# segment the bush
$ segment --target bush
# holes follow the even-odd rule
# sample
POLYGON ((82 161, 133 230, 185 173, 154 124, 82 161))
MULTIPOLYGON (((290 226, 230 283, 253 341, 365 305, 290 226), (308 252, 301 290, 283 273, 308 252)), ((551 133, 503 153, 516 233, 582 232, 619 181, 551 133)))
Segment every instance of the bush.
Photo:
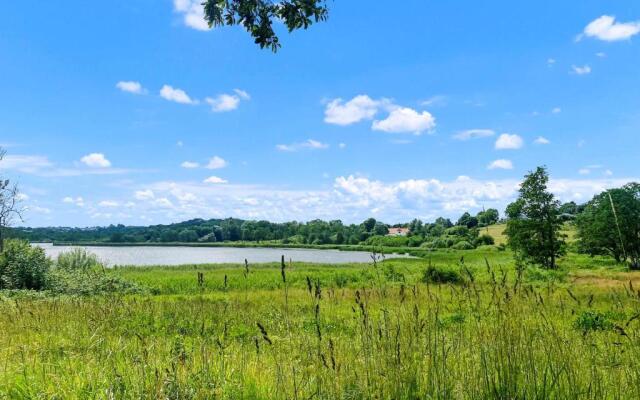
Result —
POLYGON ((475 248, 470 242, 466 241, 463 240, 463 241, 458 242, 453 245, 452 248, 458 250, 471 250, 475 248))
POLYGON ((59 269, 55 269, 50 273, 47 288, 53 294, 60 294, 82 296, 97 295, 113 293, 130 294, 144 293, 146 291, 135 283, 126 280, 119 277, 108 274, 102 271, 97 271, 85 273, 80 273, 76 271, 71 272, 59 269))
POLYGON ((56 266, 61 269, 70 272, 74 271, 85 272, 96 267, 103 267, 96 255, 93 254, 82 248, 77 248, 71 251, 62 253, 58 256, 56 266))
POLYGON ((476 246, 489 245, 494 245, 495 241, 493 237, 487 234, 481 234, 476 240, 476 246))
POLYGON ((400 247, 407 247, 409 240, 409 238, 402 236, 373 236, 368 238, 365 242, 365 244, 370 245, 377 246, 400 247))
POLYGON ((602 331, 612 329, 614 325, 611 320, 611 316, 608 312, 607 314, 595 311, 588 310, 590 311, 583 311, 578 317, 574 323, 574 326, 584 332, 593 331, 602 331))
POLYGON ((431 265, 425 270, 422 280, 425 283, 448 283, 457 284, 463 282, 463 278, 461 274, 456 270, 450 267, 439 267, 431 265))
POLYGON ((47 275, 52 262, 46 255, 43 249, 38 247, 31 247, 28 242, 19 240, 11 240, 6 242, 4 251, 0 256, 0 289, 18 289, 41 290, 45 287, 47 279, 47 275))

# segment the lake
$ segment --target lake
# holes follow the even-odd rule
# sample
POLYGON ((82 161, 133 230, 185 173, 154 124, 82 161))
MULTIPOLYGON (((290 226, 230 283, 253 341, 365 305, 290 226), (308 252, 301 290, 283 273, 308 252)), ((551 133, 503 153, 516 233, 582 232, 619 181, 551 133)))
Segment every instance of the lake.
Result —
MULTIPOLYGON (((366 252, 310 249, 245 248, 225 247, 171 247, 133 246, 129 247, 75 246, 54 246, 50 244, 34 244, 44 249, 47 255, 55 259, 62 252, 69 251, 76 247, 81 247, 94 254, 108 266, 121 265, 175 265, 198 264, 235 263, 244 263, 245 258, 251 263, 279 262, 283 254, 286 260, 329 264, 340 263, 366 263, 371 262, 371 253, 366 252)), ((406 257, 402 255, 386 255, 387 258, 406 257)))

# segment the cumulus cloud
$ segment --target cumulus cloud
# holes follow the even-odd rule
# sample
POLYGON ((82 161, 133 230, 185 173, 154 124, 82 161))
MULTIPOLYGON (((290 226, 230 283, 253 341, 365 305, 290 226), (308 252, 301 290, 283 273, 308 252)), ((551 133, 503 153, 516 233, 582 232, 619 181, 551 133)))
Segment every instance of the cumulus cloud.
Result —
POLYGON ((134 193, 134 195, 135 199, 144 201, 145 200, 150 200, 155 198, 155 195, 153 191, 149 189, 144 189, 146 190, 139 190, 134 193))
POLYGON ((87 166, 93 168, 107 168, 111 167, 111 162, 107 159, 103 153, 92 153, 81 157, 80 161, 87 166))
POLYGON ((422 134, 423 132, 432 130, 435 126, 435 119, 432 114, 426 111, 419 112, 410 108, 404 108, 400 107, 392 110, 386 119, 373 121, 372 130, 382 131, 390 133, 412 133, 418 135, 422 134))
POLYGON ((122 91, 134 94, 142 94, 146 93, 146 91, 139 82, 135 81, 120 81, 116 84, 116 88, 117 88, 122 91))
POLYGON ((558 114, 562 112, 562 109, 560 107, 556 107, 552 109, 552 113, 554 114, 558 114))
POLYGON ((228 166, 228 162, 222 158, 218 156, 213 156, 209 161, 206 167, 208 169, 220 169, 224 168, 228 166))
POLYGON ((239 89, 234 89, 234 94, 220 94, 214 98, 208 97, 204 100, 210 105, 213 112, 226 112, 234 110, 238 108, 240 104, 241 100, 249 100, 250 96, 247 92, 239 89))
POLYGON ((188 27, 202 31, 206 31, 210 29, 204 18, 204 9, 202 4, 202 0, 174 0, 174 11, 182 16, 184 24, 188 27))
POLYGON ((513 169, 513 166, 512 161, 505 159, 499 159, 490 163, 487 168, 491 170, 496 169, 502 169, 509 170, 513 169))
POLYGON ((495 143, 495 148, 499 150, 512 149, 519 149, 523 147, 523 139, 519 135, 515 134, 509 134, 505 133, 500 135, 495 143))
POLYGON ((181 162, 181 167, 187 169, 194 169, 199 167, 199 163, 190 161, 186 161, 182 163, 181 162))
POLYGON ((212 184, 223 184, 228 183, 228 181, 219 177, 215 176, 210 176, 203 181, 203 183, 212 184))
POLYGON ((547 138, 540 136, 534 140, 535 145, 536 144, 541 145, 546 145, 550 143, 550 142, 547 138))
POLYGON ((488 129, 472 129, 468 130, 462 131, 452 137, 457 140, 466 141, 472 139, 490 137, 495 135, 495 131, 488 129))
POLYGON ((173 87, 165 84, 160 91, 160 96, 165 99, 169 101, 176 102, 182 104, 197 104, 197 101, 191 98, 184 90, 173 87))
POLYGON ((640 33, 640 21, 626 22, 627 23, 617 22, 615 16, 603 15, 588 24, 579 39, 583 36, 590 37, 605 41, 615 41, 626 40, 640 33))
POLYGON ((579 66, 573 65, 572 67, 572 71, 574 74, 581 75, 587 75, 591 73, 592 71, 591 67, 589 65, 579 66))
POLYGON ((76 205, 76 206, 80 207, 84 207, 85 203, 83 198, 82 197, 78 197, 74 198, 70 196, 68 196, 62 199, 63 203, 76 205))
POLYGON ((303 142, 288 144, 280 144, 276 145, 276 149, 280 151, 289 152, 295 152, 301 150, 307 149, 312 150, 320 150, 329 148, 329 145, 312 139, 309 139, 303 142))
POLYGON ((331 124, 344 126, 353 124, 365 120, 371 120, 378 112, 383 105, 388 103, 388 100, 374 100, 366 95, 359 95, 348 101, 344 102, 341 98, 334 99, 327 104, 325 110, 325 122, 331 124))
MULTIPOLYGON (((229 216, 247 219, 263 219, 275 221, 308 220, 318 218, 327 220, 341 219, 348 223, 361 221, 372 216, 389 223, 407 221, 417 217, 431 221, 440 216, 456 219, 464 211, 476 212, 489 207, 502 210, 516 198, 520 179, 482 180, 464 176, 451 180, 425 179, 413 179, 385 182, 357 175, 348 175, 335 178, 333 185, 325 189, 313 190, 293 189, 287 186, 231 184, 220 178, 199 182, 190 181, 180 182, 165 181, 146 183, 137 189, 141 191, 151 190, 156 197, 133 205, 127 211, 134 216, 136 222, 145 223, 151 219, 159 223, 197 218, 224 218, 229 216)), ((586 202, 595 194, 612 187, 619 187, 638 178, 615 179, 604 177, 600 179, 550 179, 549 188, 562 201, 586 202)), ((122 205, 128 202, 129 198, 113 199, 122 205)))
POLYGON ((432 130, 435 126, 435 119, 432 114, 426 111, 418 111, 408 107, 402 107, 385 98, 376 100, 366 95, 359 95, 346 102, 341 98, 334 99, 328 102, 325 108, 325 122, 331 124, 346 126, 366 120, 372 120, 380 111, 385 111, 389 114, 384 119, 372 121, 372 130, 382 131, 390 133, 413 133, 418 135, 426 131, 432 130))

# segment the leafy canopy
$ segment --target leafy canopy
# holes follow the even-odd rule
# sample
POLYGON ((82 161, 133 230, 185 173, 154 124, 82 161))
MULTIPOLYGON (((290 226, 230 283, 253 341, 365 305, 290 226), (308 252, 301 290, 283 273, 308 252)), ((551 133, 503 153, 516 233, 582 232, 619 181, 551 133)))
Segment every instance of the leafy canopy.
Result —
POLYGON ((205 0, 203 4, 205 17, 210 27, 229 25, 242 25, 250 34, 261 48, 269 48, 275 53, 281 46, 278 37, 273 28, 273 22, 279 20, 286 26, 289 32, 300 29, 306 29, 314 23, 325 21, 329 15, 325 0, 284 0, 280 1, 262 0, 205 0))
POLYGON ((621 188, 613 189, 604 192, 597 195, 584 207, 584 211, 576 218, 577 231, 579 240, 580 250, 591 255, 610 255, 618 261, 630 261, 632 268, 640 268, 640 183, 630 183, 621 188))
POLYGON ((548 174, 545 167, 538 167, 536 170, 526 175, 519 191, 519 198, 514 202, 508 205, 506 212, 508 219, 505 232, 508 237, 508 244, 514 251, 518 260, 530 262, 551 269, 556 269, 556 259, 565 253, 565 244, 564 237, 560 232, 562 225, 559 209, 560 203, 555 199, 553 194, 547 190, 548 174))

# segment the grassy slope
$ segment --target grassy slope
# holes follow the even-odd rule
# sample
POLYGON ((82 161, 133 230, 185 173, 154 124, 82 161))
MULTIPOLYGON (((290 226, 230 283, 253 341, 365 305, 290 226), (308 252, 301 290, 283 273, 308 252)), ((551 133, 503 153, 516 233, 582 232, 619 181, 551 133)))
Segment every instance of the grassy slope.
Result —
POLYGON ((33 299, 29 296, 0 302, 0 398, 27 398, 135 398, 262 398, 398 398, 638 398, 640 391, 640 324, 631 318, 640 310, 640 300, 634 291, 627 290, 631 279, 640 289, 640 275, 628 272, 605 259, 568 255, 559 272, 525 271, 518 285, 510 254, 486 248, 474 251, 430 253, 430 259, 393 259, 377 265, 349 264, 331 266, 303 263, 286 266, 286 286, 278 264, 251 265, 246 279, 243 265, 119 268, 110 272, 150 288, 149 295, 82 298, 33 299), (469 275, 460 265, 461 257, 475 281, 466 285, 427 285, 420 281, 427 265, 450 266, 465 276, 469 275), (594 315, 602 321, 602 330, 582 331, 575 324, 594 315), (204 285, 197 284, 197 272, 204 273, 204 285), (312 282, 311 294, 307 289, 307 276, 312 282), (623 337, 614 325, 624 328, 623 337), (266 328, 262 334, 256 323, 266 328))

